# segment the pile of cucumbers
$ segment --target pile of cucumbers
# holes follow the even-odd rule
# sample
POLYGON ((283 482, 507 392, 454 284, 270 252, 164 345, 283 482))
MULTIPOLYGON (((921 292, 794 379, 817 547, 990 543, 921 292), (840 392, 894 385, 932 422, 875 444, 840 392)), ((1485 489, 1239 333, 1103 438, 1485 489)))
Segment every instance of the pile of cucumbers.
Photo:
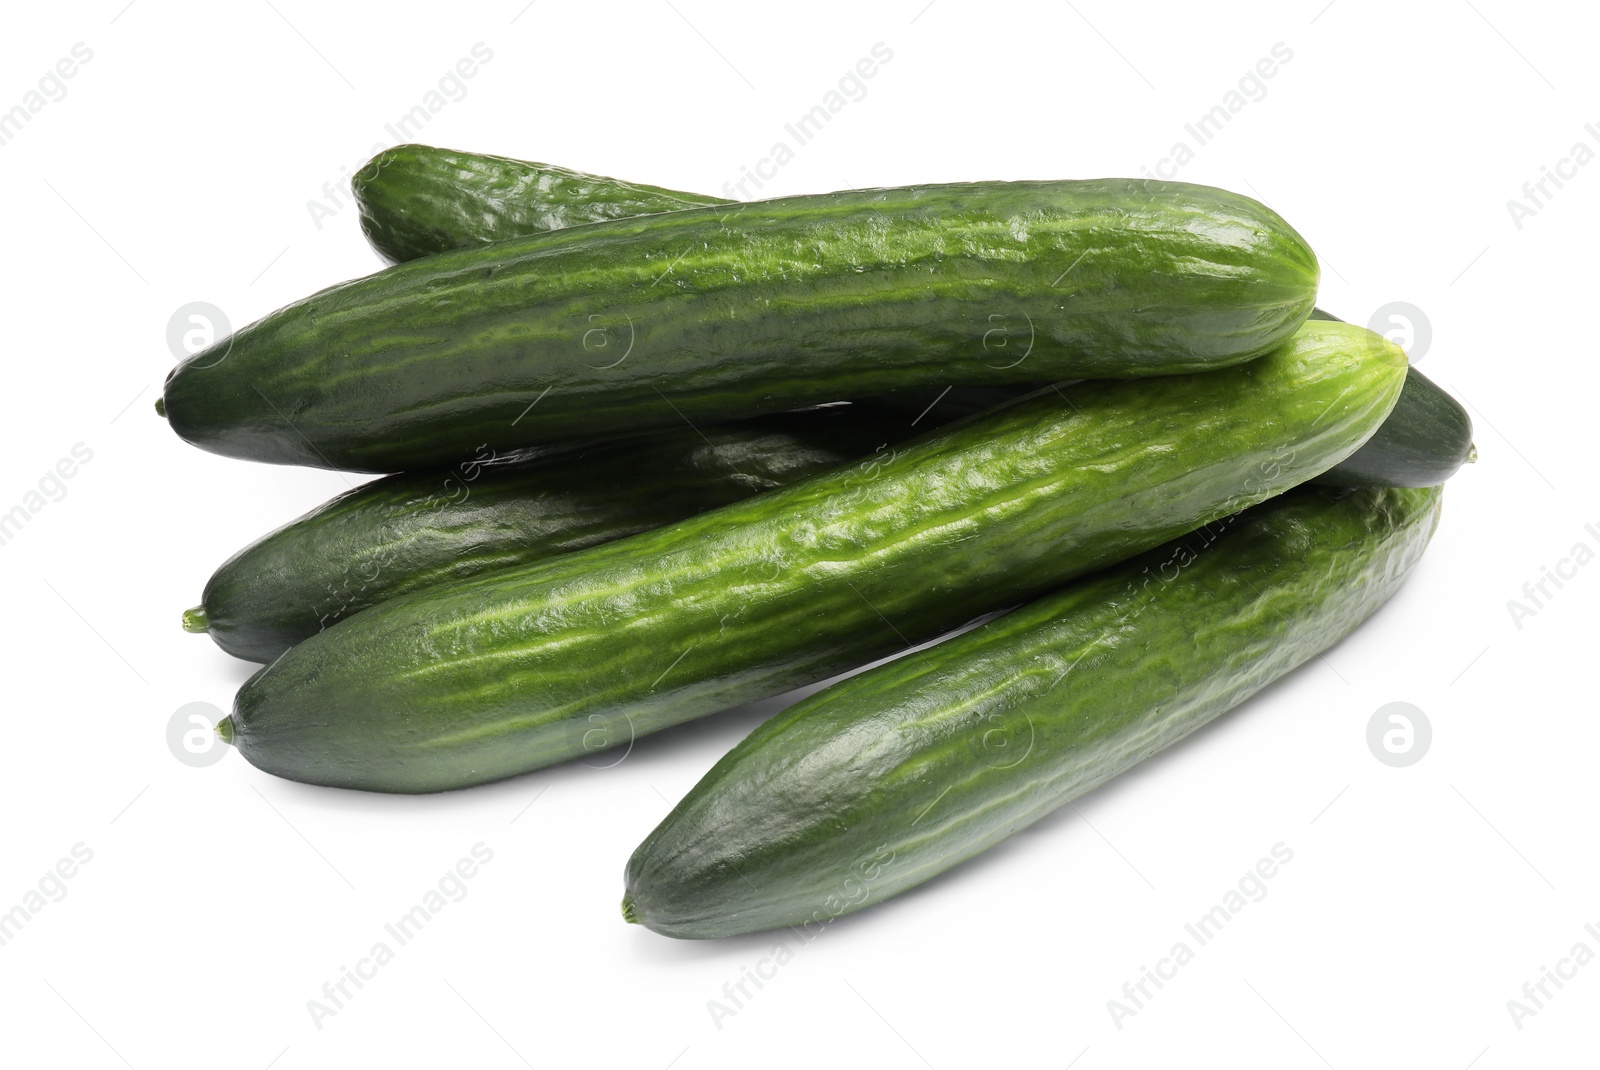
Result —
POLYGON ((737 204, 523 161, 409 145, 380 153, 354 179, 364 233, 393 266, 282 308, 178 364, 157 407, 182 439, 228 457, 383 474, 249 545, 218 568, 183 626, 264 667, 245 683, 217 732, 261 770, 311 784, 410 794, 463 788, 620 747, 669 726, 855 669, 989 616, 985 624, 827 687, 768 721, 721 759, 635 851, 627 867, 624 917, 675 937, 708 937, 831 921, 951 868, 1199 727, 1341 639, 1396 591, 1435 531, 1443 482, 1472 455, 1470 420, 1386 338, 1317 311, 1318 262, 1299 233, 1257 200, 1205 186, 1144 180, 988 182, 861 190, 737 204))

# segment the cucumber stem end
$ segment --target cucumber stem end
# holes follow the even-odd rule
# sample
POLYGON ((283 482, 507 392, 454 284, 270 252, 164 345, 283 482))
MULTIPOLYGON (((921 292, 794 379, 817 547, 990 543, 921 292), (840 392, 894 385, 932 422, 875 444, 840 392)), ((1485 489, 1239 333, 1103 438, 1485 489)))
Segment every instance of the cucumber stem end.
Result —
POLYGON ((639 922, 634 904, 630 895, 625 894, 622 901, 621 908, 623 918, 626 923, 634 924, 639 922))
POLYGON ((158 397, 155 402, 155 410, 158 416, 165 419, 167 415, 164 401, 164 397, 158 397))
POLYGON ((182 626, 185 631, 191 633, 205 633, 208 629, 208 620, 204 606, 200 605, 184 611, 182 617, 182 626))
POLYGON ((234 726, 230 715, 224 717, 215 727, 215 731, 220 740, 224 743, 232 745, 234 737, 234 726))

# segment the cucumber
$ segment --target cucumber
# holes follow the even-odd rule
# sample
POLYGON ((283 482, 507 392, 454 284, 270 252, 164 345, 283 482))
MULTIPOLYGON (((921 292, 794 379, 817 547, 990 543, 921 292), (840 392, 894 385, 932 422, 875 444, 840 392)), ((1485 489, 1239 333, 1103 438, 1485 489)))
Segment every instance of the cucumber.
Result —
POLYGON ((969 859, 1202 726, 1342 638, 1390 597, 1421 555, 1437 524, 1440 488, 1339 490, 1305 486, 1065 589, 937 646, 830 686, 764 723, 713 767, 633 853, 626 870, 623 917, 671 937, 708 938, 800 925, 814 931, 837 917, 891 897, 969 859))
MULTIPOLYGON (((1461 404, 1414 367, 1408 367, 1402 393, 1388 418, 1359 450, 1310 482, 1332 486, 1372 486, 1420 488, 1444 484, 1462 465, 1476 460, 1471 418, 1461 404)), ((861 399, 862 403, 902 413, 916 413, 924 420, 941 422, 983 411, 1030 388, 960 385, 941 388, 921 388, 861 399)), ((1319 308, 1309 316, 1314 320, 1344 322, 1319 308)))
MULTIPOLYGON (((537 163, 410 145, 379 154, 353 185, 372 244, 392 259, 403 259, 605 218, 619 218, 631 212, 657 212, 720 201, 703 195, 645 187, 537 163)), ((1475 456, 1470 418, 1462 406, 1413 367, 1393 415, 1361 450, 1316 480, 1323 484, 1419 487, 1441 484, 1475 456)), ((953 384, 947 382, 861 399, 867 403, 916 415, 931 411, 946 419, 982 411, 1043 384, 1036 382, 1015 386, 953 384)), ((1337 319, 1318 308, 1311 318, 1337 319)))
POLYGON ((1136 180, 991 182, 859 191, 678 211, 597 223, 431 256, 323 291, 264 318, 187 359, 167 378, 162 407, 175 432, 201 448, 239 458, 366 471, 395 471, 449 465, 486 443, 498 452, 572 438, 746 416, 918 385, 1156 376, 1221 368, 1256 358, 1287 338, 1311 311, 1319 272, 1309 247, 1280 217, 1252 199, 1201 186, 1136 180))
MULTIPOLYGON (((1355 453, 1310 482, 1333 486, 1376 486, 1418 488, 1443 484, 1464 464, 1477 460, 1470 417, 1463 406, 1414 367, 1408 367, 1404 386, 1393 411, 1371 438, 1355 453)), ((901 413, 913 413, 925 420, 941 422, 983 411, 1034 387, 954 385, 944 387, 912 389, 861 399, 861 403, 901 413)), ((1319 308, 1313 310, 1309 319, 1344 322, 1319 308)))
MULTIPOLYGON (((1357 452, 1313 481, 1333 486, 1381 486, 1419 488, 1445 483, 1463 464, 1477 460, 1472 438, 1472 421, 1463 406, 1414 367, 1408 367, 1405 383, 1391 416, 1357 452)), ((1317 308, 1311 318, 1338 322, 1338 318, 1317 308)))
MULTIPOLYGON (((1399 399, 1389 417, 1357 451, 1310 481, 1327 486, 1437 486, 1478 456, 1477 446, 1472 445, 1472 418, 1448 392, 1415 368, 1408 366, 1399 399)), ((894 392, 861 399, 863 404, 917 415, 928 421, 946 421, 986 410, 1035 387, 996 387, 992 385, 950 385, 894 392)), ((1321 309, 1312 309, 1311 320, 1345 321, 1321 309)))
POLYGON ((1292 487, 1342 459, 1370 435, 1390 409, 1403 381, 1404 354, 1363 327, 1317 322, 1261 360, 1204 375, 1078 384, 1063 395, 1052 389, 880 452, 867 460, 630 538, 385 601, 306 639, 246 682, 218 732, 255 765, 277 775, 306 782, 393 792, 428 792, 490 781, 620 745, 676 723, 825 678, 1046 590, 1072 576, 1122 559, 1292 487))
MULTIPOLYGON (((222 649, 241 658, 268 663, 294 645, 343 618, 399 594, 458 582, 483 571, 527 563, 648 530, 854 460, 887 441, 885 413, 848 404, 693 430, 688 428, 525 459, 484 457, 451 470, 383 477, 343 494, 236 553, 211 576, 200 605, 184 614, 186 630, 207 632, 222 649)), ((896 422, 894 439, 911 433, 896 422)))
POLYGON ((1460 403, 1414 368, 1409 368, 1399 399, 1390 417, 1357 452, 1313 481, 1332 486, 1377 486, 1419 488, 1440 484, 1455 474, 1463 465, 1477 460, 1470 417, 1460 403))
POLYGON ((1039 389, 1049 384, 1039 383, 1022 386, 952 385, 901 390, 859 399, 860 404, 884 409, 919 421, 956 419, 982 412, 1039 389))
POLYGON ((391 262, 405 261, 455 248, 477 245, 598 221, 722 203, 722 199, 629 183, 546 164, 406 143, 386 150, 370 159, 351 181, 363 230, 372 246, 391 262))

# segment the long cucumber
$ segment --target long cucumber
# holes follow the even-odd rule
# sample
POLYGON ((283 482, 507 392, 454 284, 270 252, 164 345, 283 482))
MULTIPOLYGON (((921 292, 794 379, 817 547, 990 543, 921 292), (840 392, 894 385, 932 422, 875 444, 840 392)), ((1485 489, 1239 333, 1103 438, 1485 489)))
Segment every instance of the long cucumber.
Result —
POLYGON ((223 650, 242 658, 268 663, 295 644, 361 610, 398 595, 454 584, 486 571, 534 562, 658 527, 840 465, 911 435, 907 422, 870 407, 842 405, 705 427, 677 429, 527 458, 484 455, 448 470, 383 477, 344 493, 246 547, 219 567, 206 584, 201 603, 183 615, 187 631, 206 632, 223 650))
POLYGON ((1299 484, 1347 456, 1383 421, 1404 380, 1401 350, 1361 327, 1308 322, 1291 340, 1260 360, 1204 375, 1078 384, 1061 394, 1051 389, 833 471, 659 529, 531 565, 487 573, 448 589, 401 596, 354 615, 294 647, 246 683, 219 731, 253 763, 275 774, 309 782, 396 792, 436 791, 497 779, 619 745, 670 725, 827 677, 1126 557, 1299 484))
POLYGON ((1306 486, 1192 533, 1150 554, 1087 579, 916 656, 901 659, 828 687, 763 724, 714 766, 635 851, 627 866, 623 917, 674 937, 717 937, 790 926, 818 929, 835 918, 889 898, 971 858, 1195 730, 1341 639, 1388 599, 1421 556, 1438 522, 1440 488, 1337 490, 1306 486))
MULTIPOLYGON (((1408 367, 1405 383, 1393 411, 1376 432, 1355 453, 1310 482, 1332 486, 1379 486, 1416 488, 1440 485, 1476 458, 1471 417, 1457 400, 1414 367, 1408 367)), ((928 422, 941 422, 982 411, 1026 391, 1029 387, 963 386, 909 390, 862 399, 863 404, 914 416, 928 422)), ((1333 320, 1337 319, 1316 308, 1311 319, 1333 320)))
POLYGON ((272 314, 185 360, 169 376, 160 406, 178 435, 207 450, 246 459, 370 471, 448 466, 486 444, 497 452, 580 437, 741 417, 919 385, 1160 376, 1223 368, 1261 356, 1291 335, 1312 309, 1319 271, 1309 247, 1279 216, 1250 198, 1196 185, 1113 179, 1077 182, 989 182, 867 190, 662 213, 594 223, 426 257, 329 289, 272 314))
POLYGON ((548 164, 406 143, 378 153, 351 180, 363 230, 372 246, 391 262, 400 262, 440 252, 605 220, 723 203, 723 199, 625 182, 548 164))
MULTIPOLYGON (((719 201, 704 195, 646 187, 549 165, 408 144, 375 156, 354 183, 364 225, 375 247, 391 259, 400 260, 627 214, 667 211, 719 201)), ((1361 450, 1316 480, 1331 485, 1427 486, 1442 483, 1474 456, 1471 420, 1462 406, 1413 367, 1394 413, 1361 450)), ((917 414, 932 412, 945 419, 981 411, 1034 388, 1035 383, 1012 387, 944 383, 903 389, 863 401, 917 414)), ((1312 318, 1336 318, 1318 309, 1312 318)))
MULTIPOLYGON (((1419 488, 1442 484, 1465 464, 1476 461, 1472 420, 1463 406, 1414 367, 1408 367, 1406 380, 1392 414, 1360 449, 1334 468, 1316 478, 1315 482, 1335 486, 1381 486, 1419 488)), ((1338 318, 1317 308, 1311 318, 1338 322, 1338 318)))

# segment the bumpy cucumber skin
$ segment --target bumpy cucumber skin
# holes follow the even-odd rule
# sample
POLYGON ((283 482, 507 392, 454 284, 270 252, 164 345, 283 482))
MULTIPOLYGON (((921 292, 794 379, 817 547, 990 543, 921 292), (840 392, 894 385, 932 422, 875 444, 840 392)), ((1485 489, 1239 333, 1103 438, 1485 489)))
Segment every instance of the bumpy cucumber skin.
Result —
POLYGON ((741 417, 923 384, 1153 376, 1225 367, 1257 357, 1291 335, 1312 309, 1318 274, 1310 248, 1279 216, 1249 198, 1201 186, 1133 180, 992 182, 860 191, 677 211, 592 224, 424 258, 323 291, 252 324, 179 364, 167 381, 163 402, 173 430, 196 446, 238 458, 366 471, 392 471, 449 465, 487 441, 497 451, 624 430, 741 417))
POLYGON ((1381 486, 1403 488, 1420 488, 1442 484, 1475 457, 1472 421, 1462 405, 1414 368, 1409 368, 1401 394, 1390 417, 1362 447, 1341 464, 1317 477, 1313 482, 1333 486, 1381 486))
POLYGON ((1341 324, 1308 324, 1280 349, 1254 362, 1205 375, 1079 384, 1063 396, 1052 389, 879 453, 868 460, 626 539, 381 603, 305 640, 247 682, 237 696, 228 731, 244 757, 270 773, 308 782, 394 792, 428 792, 482 783, 618 746, 661 728, 827 677, 1141 551, 1301 483, 1351 453, 1386 416, 1403 380, 1404 354, 1371 332, 1341 324))
MULTIPOLYGON (((1402 393, 1387 420, 1359 450, 1310 482, 1332 486, 1373 486, 1419 488, 1442 484, 1475 457, 1471 419, 1463 406, 1414 367, 1409 367, 1402 393)), ((904 390, 863 399, 863 403, 895 411, 915 413, 924 421, 941 422, 989 409, 1034 387, 971 386, 959 385, 904 390)), ((1319 308, 1312 311, 1311 320, 1345 322, 1319 308)))
POLYGON ((1305 486, 1086 580, 940 645, 826 688, 765 723, 719 761, 635 851, 626 869, 624 916, 668 936, 705 939, 802 924, 813 932, 835 918, 903 892, 988 848, 1200 727, 1341 639, 1389 598, 1421 555, 1437 524, 1441 488, 1340 490, 1305 486))
MULTIPOLYGON (((1312 482, 1332 486, 1377 486, 1420 488, 1442 484, 1476 457, 1471 419, 1463 406, 1414 367, 1408 367, 1406 381, 1392 414, 1360 450, 1312 482)), ((1317 307, 1310 316, 1313 320, 1345 322, 1317 307)))
MULTIPOLYGON (((704 195, 658 190, 535 163, 415 146, 402 146, 379 155, 354 183, 370 240, 392 261, 591 221, 719 202, 704 195)), ((1463 406, 1413 368, 1390 420, 1355 454, 1316 480, 1324 485, 1422 487, 1443 483, 1473 457, 1472 423, 1463 406)), ((1043 384, 1015 387, 943 384, 903 389, 863 401, 919 414, 933 410, 945 418, 979 412, 1043 384)), ((1311 318, 1335 320, 1333 315, 1314 308, 1311 318)))
POLYGON ((594 222, 723 203, 722 199, 626 182, 541 163, 411 144, 390 148, 371 158, 351 180, 363 230, 372 246, 392 264, 451 250, 594 222))
POLYGON ((649 530, 846 463, 911 432, 883 412, 845 405, 696 429, 675 430, 528 459, 489 459, 438 472, 387 476, 347 492, 241 550, 213 573, 202 598, 205 630, 222 649, 247 661, 270 662, 290 647, 346 617, 399 594, 458 582, 483 571, 520 565, 649 530))

